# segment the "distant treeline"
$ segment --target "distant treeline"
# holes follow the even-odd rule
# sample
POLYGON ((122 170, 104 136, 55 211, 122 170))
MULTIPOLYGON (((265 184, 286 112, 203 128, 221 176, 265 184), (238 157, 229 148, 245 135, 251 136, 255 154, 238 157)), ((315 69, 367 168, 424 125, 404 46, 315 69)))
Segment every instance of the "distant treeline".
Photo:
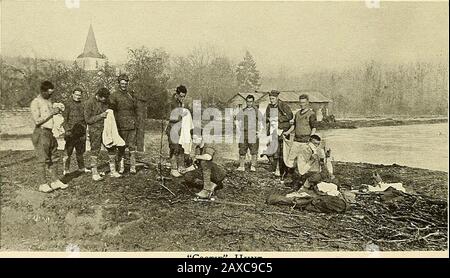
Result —
POLYGON ((403 115, 417 116, 434 115, 447 115, 448 109, 448 62, 436 63, 415 63, 396 65, 387 65, 372 61, 363 65, 347 70, 314 72, 303 75, 297 78, 289 77, 279 74, 275 77, 263 78, 263 83, 273 87, 289 89, 298 88, 318 90, 333 100, 332 107, 332 113, 338 116, 353 116, 357 115, 364 116, 403 115))
POLYGON ((150 49, 143 47, 135 49, 128 49, 128 61, 119 68, 108 63, 99 71, 85 71, 75 63, 48 59, 16 57, 1 57, 1 77, 0 106, 6 108, 27 107, 39 90, 39 85, 42 80, 51 80, 56 86, 55 100, 59 101, 67 98, 75 87, 81 87, 90 95, 103 86, 113 90, 117 83, 116 77, 119 72, 129 73, 131 80, 131 87, 140 98, 148 101, 148 117, 159 118, 166 116, 165 104, 176 86, 182 83, 188 87, 188 100, 202 99, 202 106, 226 107, 227 101, 238 92, 251 92, 261 87, 273 89, 294 89, 317 90, 332 99, 331 112, 338 116, 427 115, 447 115, 448 107, 448 66, 447 62, 437 63, 416 63, 397 65, 387 65, 373 61, 349 70, 313 72, 296 77, 291 74, 279 74, 261 78, 255 61, 248 51, 241 62, 236 63, 210 47, 196 48, 185 56, 171 56, 162 49, 150 49))

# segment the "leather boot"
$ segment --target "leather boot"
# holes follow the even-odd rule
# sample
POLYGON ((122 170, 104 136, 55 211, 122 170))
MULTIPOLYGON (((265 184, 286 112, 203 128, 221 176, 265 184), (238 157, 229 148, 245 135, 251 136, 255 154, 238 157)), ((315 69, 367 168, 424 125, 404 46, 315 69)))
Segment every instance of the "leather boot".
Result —
POLYGON ((245 156, 240 156, 239 159, 239 166, 237 170, 240 171, 245 171, 245 156))
POLYGON ((257 157, 256 155, 252 155, 251 158, 251 166, 250 171, 255 172, 256 170, 257 161, 257 157))
POLYGON ((130 151, 130 173, 132 174, 136 174, 136 152, 134 151, 130 151))

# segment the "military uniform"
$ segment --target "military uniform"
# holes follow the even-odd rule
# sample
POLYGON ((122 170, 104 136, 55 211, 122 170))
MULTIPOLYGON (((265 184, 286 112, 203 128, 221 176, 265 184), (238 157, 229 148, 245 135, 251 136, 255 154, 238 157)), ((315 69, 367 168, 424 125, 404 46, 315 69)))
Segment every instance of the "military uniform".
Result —
POLYGON ((111 95, 110 99, 110 103, 111 107, 114 111, 116 121, 119 134, 125 142, 126 146, 122 148, 124 150, 127 146, 130 151, 135 151, 136 141, 137 115, 137 108, 136 99, 127 91, 124 92, 119 89, 111 95))
POLYGON ((70 158, 72 154, 74 149, 76 150, 76 157, 79 170, 85 168, 84 160, 83 155, 85 153, 86 145, 86 124, 84 116, 84 104, 81 102, 77 102, 72 99, 65 103, 65 109, 62 114, 64 118, 63 126, 66 133, 64 138, 65 140, 65 149, 67 157, 65 163, 65 170, 69 170, 70 166, 70 158))
POLYGON ((246 156, 248 149, 251 155, 258 155, 259 144, 258 131, 260 131, 262 127, 264 122, 262 113, 255 107, 246 107, 236 115, 236 120, 238 121, 240 129, 240 135, 238 147, 239 147, 239 156, 246 156), (254 121, 252 124, 250 120, 254 121))
MULTIPOLYGON (((175 141, 171 139, 170 133, 174 125, 175 125, 180 122, 181 122, 182 118, 180 114, 178 117, 171 118, 171 114, 175 109, 184 107, 182 102, 181 102, 176 98, 176 94, 174 94, 171 99, 169 105, 169 109, 168 114, 169 122, 166 129, 166 135, 168 136, 169 150, 169 154, 170 158, 184 154, 184 150, 182 146, 180 145, 178 141, 175 141)), ((180 135, 181 129, 180 130, 178 135, 180 135)))
MULTIPOLYGON (((84 111, 85 122, 87 123, 90 142, 91 147, 91 151, 94 155, 98 155, 102 145, 102 135, 104 127, 104 118, 99 115, 109 109, 109 104, 101 102, 93 95, 85 104, 84 111)), ((107 149, 110 154, 115 149, 111 148, 107 149)))
POLYGON ((197 160, 197 167, 195 170, 184 173, 184 178, 187 183, 194 183, 198 180, 203 180, 204 189, 209 190, 213 190, 215 185, 211 185, 211 182, 219 186, 222 186, 222 181, 226 178, 226 173, 224 169, 219 165, 213 162, 216 151, 213 147, 207 144, 202 145, 204 146, 197 146, 195 149, 195 154, 198 155, 208 154, 213 158, 210 160, 197 160))
MULTIPOLYGON (((284 103, 285 102, 279 100, 277 104, 273 105, 274 104, 268 104, 266 111, 266 120, 267 126, 270 126, 270 111, 273 109, 277 109, 278 116, 277 117, 278 124, 278 128, 284 132, 286 132, 291 126, 290 122, 293 118, 293 114, 288 104, 284 103)), ((278 136, 275 129, 272 134, 274 140, 278 141, 277 147, 276 145, 276 149, 268 152, 273 153, 272 158, 273 156, 272 164, 273 170, 275 171, 277 162, 279 165, 280 175, 283 175, 286 171, 286 167, 283 160, 283 139, 282 135, 278 136)), ((269 136, 270 129, 268 127, 267 131, 269 136)))

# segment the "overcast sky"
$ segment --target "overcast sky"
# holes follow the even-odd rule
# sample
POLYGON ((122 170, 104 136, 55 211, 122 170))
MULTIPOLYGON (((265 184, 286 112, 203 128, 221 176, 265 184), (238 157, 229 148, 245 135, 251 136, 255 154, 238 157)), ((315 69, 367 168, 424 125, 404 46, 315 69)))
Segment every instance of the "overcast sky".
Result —
POLYGON ((46 57, 74 60, 82 51, 90 23, 92 22, 99 49, 115 64, 126 60, 128 47, 138 47, 144 45, 150 48, 162 47, 172 55, 185 55, 194 47, 206 44, 213 45, 236 62, 249 50, 254 56, 261 73, 277 72, 280 65, 284 65, 292 74, 327 68, 345 68, 372 59, 393 63, 415 61, 444 60, 448 55, 448 2, 420 3, 416 2, 396 3, 381 1, 380 9, 368 9, 364 1, 354 2, 163 2, 139 1, 81 1, 80 9, 67 9, 64 0, 44 1, 22 1, 2 0, 1 5, 1 51, 3 55, 16 55, 46 57))

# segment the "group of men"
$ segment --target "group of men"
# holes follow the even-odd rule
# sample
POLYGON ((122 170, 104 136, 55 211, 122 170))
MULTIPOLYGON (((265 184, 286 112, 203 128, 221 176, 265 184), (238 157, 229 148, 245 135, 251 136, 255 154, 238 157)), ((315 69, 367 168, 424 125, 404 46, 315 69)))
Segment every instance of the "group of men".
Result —
MULTIPOLYGON (((143 122, 145 113, 139 110, 146 109, 128 88, 129 78, 123 74, 118 77, 118 88, 112 93, 106 88, 101 88, 86 101, 82 101, 84 91, 80 88, 74 89, 70 98, 63 107, 54 104, 49 100, 55 88, 50 81, 41 82, 40 93, 32 102, 30 107, 35 126, 32 139, 40 166, 40 192, 50 192, 59 188, 63 189, 68 186, 57 177, 58 160, 57 151, 57 141, 52 132, 55 124, 54 116, 62 113, 64 130, 65 148, 63 160, 64 174, 69 173, 71 157, 75 149, 77 164, 80 172, 91 172, 93 181, 103 180, 103 176, 98 170, 98 157, 102 146, 108 152, 110 173, 112 178, 120 178, 125 170, 124 158, 126 149, 129 149, 130 173, 136 174, 136 143, 141 141, 139 151, 143 151, 143 122), (104 132, 107 125, 113 125, 124 144, 112 145, 105 145, 104 132), (85 167, 84 156, 86 145, 86 135, 88 135, 91 147, 90 170, 85 167)), ((256 171, 259 148, 259 140, 262 131, 266 130, 271 142, 263 154, 267 156, 271 164, 271 171, 282 181, 287 174, 293 172, 296 160, 298 172, 303 180, 311 176, 311 172, 319 173, 328 167, 323 163, 326 157, 319 149, 321 139, 316 133, 317 122, 314 111, 309 107, 308 95, 299 96, 300 110, 294 115, 289 105, 279 99, 279 92, 273 89, 269 94, 269 104, 264 115, 259 111, 253 95, 246 96, 246 106, 238 112, 235 118, 236 127, 239 132, 239 164, 238 171, 245 171, 246 156, 250 151, 251 160, 250 171, 256 171)), ((171 175, 175 177, 183 177, 187 183, 202 183, 202 190, 196 195, 200 198, 210 198, 216 189, 221 187, 226 174, 224 169, 213 161, 216 151, 213 146, 204 142, 201 127, 190 126, 188 136, 192 141, 192 152, 190 156, 179 140, 182 130, 179 125, 184 124, 183 119, 186 115, 191 118, 190 112, 185 102, 187 88, 180 84, 171 98, 169 108, 170 116, 166 131, 168 138, 171 175)))
MULTIPOLYGON (((236 115, 236 125, 240 131, 239 144, 239 164, 238 171, 245 171, 245 161, 248 150, 251 156, 251 162, 250 171, 256 171, 257 155, 259 151, 259 139, 262 131, 266 130, 270 142, 267 149, 261 154, 268 157, 271 165, 271 171, 283 181, 287 174, 293 172, 293 159, 298 162, 306 160, 310 164, 319 163, 325 160, 324 154, 319 147, 321 140, 320 136, 316 134, 317 126, 316 114, 309 105, 309 96, 305 94, 299 95, 299 102, 300 108, 294 115, 289 105, 279 99, 280 92, 276 90, 272 90, 269 94, 269 103, 263 116, 254 103, 255 99, 253 95, 246 95, 246 106, 236 115), (304 149, 314 150, 310 157, 298 157, 304 149)), ((305 166, 299 171, 303 174, 305 166)))
MULTIPOLYGON (((294 177, 295 173, 299 174, 296 179, 307 185, 309 180, 317 183, 332 176, 331 164, 326 163, 329 153, 321 142, 320 136, 316 134, 317 124, 316 115, 309 105, 309 97, 305 93, 299 96, 300 109, 294 115, 289 105, 279 99, 280 91, 272 90, 269 94, 270 101, 264 116, 255 104, 255 98, 252 94, 246 96, 246 106, 239 111, 235 117, 236 129, 239 133, 239 164, 238 171, 246 171, 245 162, 248 151, 251 157, 250 171, 256 172, 259 148, 259 139, 263 131, 266 130, 271 142, 263 154, 267 156, 271 165, 271 171, 283 182, 285 177, 289 174, 294 177)), ((183 176, 187 181, 193 177, 185 165, 185 151, 179 142, 178 137, 171 133, 176 124, 181 123, 183 117, 189 110, 185 102, 187 91, 186 87, 178 86, 172 98, 170 111, 181 108, 181 113, 172 113, 166 131, 169 143, 171 167, 171 175, 175 177, 183 176)), ((206 155, 202 152, 200 156, 196 155, 194 160, 201 160, 199 171, 195 176, 203 180, 204 188, 197 196, 204 198, 212 195, 216 187, 220 185, 225 176, 223 169, 212 161, 215 151, 212 146, 207 146, 206 155)), ((202 142, 201 135, 199 139, 202 142)))
POLYGON ((144 113, 139 102, 128 88, 129 79, 127 75, 123 74, 118 77, 118 88, 112 93, 106 88, 101 88, 91 97, 86 101, 82 101, 84 92, 81 88, 75 88, 72 93, 71 98, 62 106, 55 105, 50 99, 54 91, 54 85, 49 81, 41 82, 40 93, 31 103, 30 107, 35 126, 33 133, 32 140, 40 166, 40 183, 39 190, 43 192, 50 192, 59 188, 65 189, 67 185, 57 176, 59 161, 57 149, 58 143, 52 132, 55 124, 54 115, 62 114, 64 121, 63 121, 65 145, 63 161, 64 169, 63 174, 69 173, 70 169, 71 156, 75 150, 78 167, 80 172, 92 172, 92 177, 94 181, 104 180, 98 169, 98 156, 102 146, 107 150, 109 157, 110 176, 116 178, 120 178, 125 170, 124 158, 126 149, 129 149, 130 165, 130 174, 136 174, 136 145, 137 141, 141 142, 139 151, 143 151, 143 130, 142 125, 144 113), (103 132, 105 128, 106 119, 109 113, 113 113, 118 134, 125 143, 119 146, 104 146, 103 141, 103 132), (86 168, 84 157, 86 149, 86 135, 88 135, 91 147, 90 170, 86 168), (142 138, 136 137, 139 132, 142 138))

